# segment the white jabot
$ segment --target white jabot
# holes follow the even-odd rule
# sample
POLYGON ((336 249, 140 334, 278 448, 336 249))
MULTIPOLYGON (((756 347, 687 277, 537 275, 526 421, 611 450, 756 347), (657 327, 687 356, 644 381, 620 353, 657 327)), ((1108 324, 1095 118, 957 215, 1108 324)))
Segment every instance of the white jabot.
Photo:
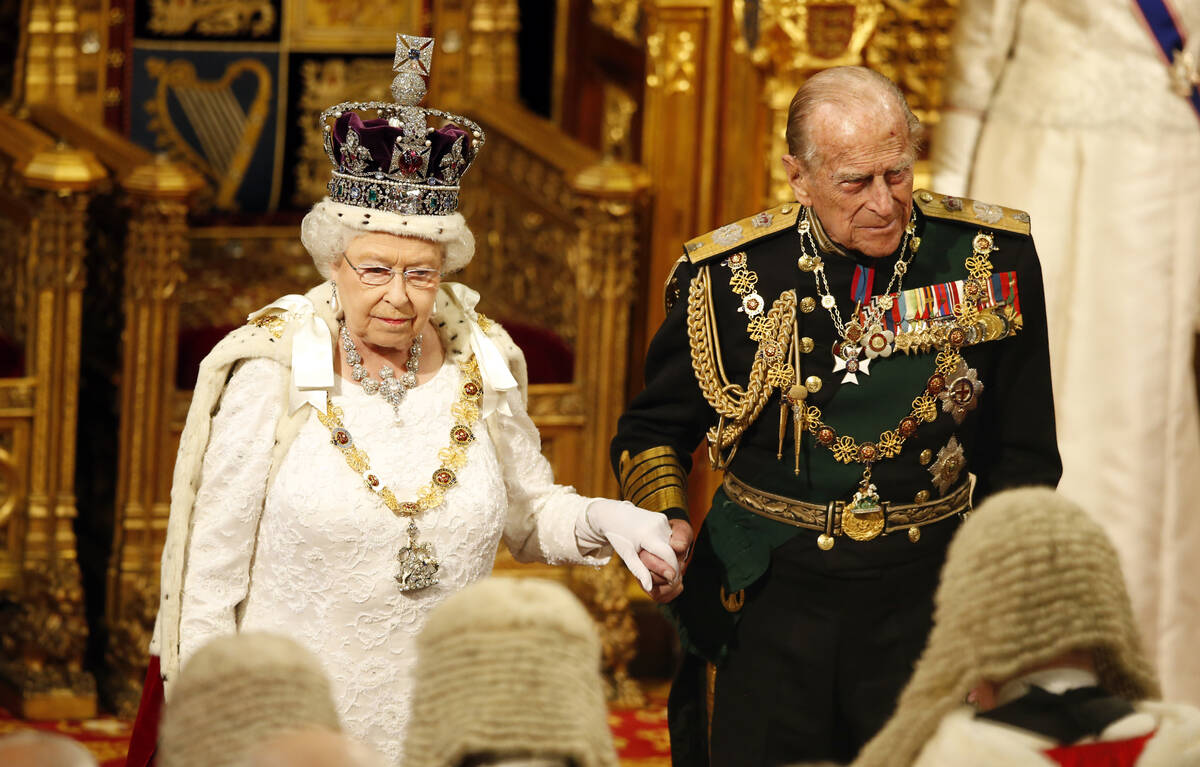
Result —
POLYGON ((513 415, 513 397, 520 397, 518 385, 500 351, 479 325, 479 318, 475 308, 480 298, 479 293, 461 283, 445 282, 441 287, 461 309, 469 327, 469 342, 479 367, 484 390, 482 412, 485 419, 497 411, 504 415, 513 415))
POLYGON ((310 404, 319 412, 324 412, 326 395, 334 386, 332 339, 328 326, 315 312, 315 308, 309 299, 302 295, 290 294, 249 315, 248 319, 252 321, 277 310, 295 319, 299 324, 293 338, 291 363, 292 383, 289 393, 289 413, 293 413, 305 404, 310 404))

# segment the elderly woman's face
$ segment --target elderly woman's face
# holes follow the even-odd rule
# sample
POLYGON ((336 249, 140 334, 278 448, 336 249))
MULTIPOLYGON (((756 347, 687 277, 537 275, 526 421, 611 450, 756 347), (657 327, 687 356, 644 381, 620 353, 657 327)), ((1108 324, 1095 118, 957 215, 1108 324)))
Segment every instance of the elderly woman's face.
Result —
POLYGON ((429 241, 383 233, 366 233, 352 240, 341 258, 331 268, 347 327, 355 337, 372 346, 397 350, 407 350, 415 337, 425 330, 434 307, 443 255, 439 246, 429 241), (386 280, 388 268, 393 271, 392 279, 381 285, 369 284, 386 280))

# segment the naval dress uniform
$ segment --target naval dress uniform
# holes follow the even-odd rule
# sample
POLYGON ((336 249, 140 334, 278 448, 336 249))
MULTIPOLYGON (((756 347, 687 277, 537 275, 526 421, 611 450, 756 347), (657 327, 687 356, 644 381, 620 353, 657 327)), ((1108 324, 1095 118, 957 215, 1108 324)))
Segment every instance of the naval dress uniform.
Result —
POLYGON ((648 349, 645 387, 621 418, 611 452, 624 498, 676 518, 686 518, 685 480, 693 451, 704 439, 724 480, 697 535, 682 594, 667 607, 686 652, 669 700, 672 750, 675 765, 774 765, 816 759, 848 760, 886 722, 931 627, 932 600, 947 545, 970 505, 1005 487, 1056 484, 1062 470, 1055 434, 1041 273, 1026 213, 918 189, 905 237, 895 254, 879 259, 843 249, 826 236, 814 214, 795 203, 773 208, 689 241, 666 286, 667 316, 648 349))

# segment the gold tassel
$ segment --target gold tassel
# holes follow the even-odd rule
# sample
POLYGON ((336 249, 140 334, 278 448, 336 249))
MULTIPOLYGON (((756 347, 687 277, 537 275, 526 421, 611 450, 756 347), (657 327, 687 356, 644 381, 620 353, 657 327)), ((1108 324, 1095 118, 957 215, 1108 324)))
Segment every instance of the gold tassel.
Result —
POLYGON ((803 402, 798 402, 793 408, 794 436, 794 474, 798 476, 800 473, 800 460, 802 436, 805 429, 805 407, 803 402))
POLYGON ((782 455, 784 443, 786 435, 788 402, 785 394, 781 390, 780 395, 780 409, 778 439, 777 460, 782 460, 782 455))

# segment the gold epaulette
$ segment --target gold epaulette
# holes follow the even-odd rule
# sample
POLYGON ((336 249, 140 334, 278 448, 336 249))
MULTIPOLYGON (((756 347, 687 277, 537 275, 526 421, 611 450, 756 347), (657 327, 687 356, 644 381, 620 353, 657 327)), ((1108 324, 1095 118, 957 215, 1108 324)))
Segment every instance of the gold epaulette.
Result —
POLYGON ((914 198, 922 213, 929 218, 960 221, 968 224, 1026 235, 1030 235, 1030 218, 1027 212, 973 200, 967 198, 944 195, 921 189, 914 192, 914 198))
POLYGON ((728 224, 687 242, 684 247, 686 255, 692 264, 697 264, 745 247, 752 242, 795 225, 801 208, 797 202, 783 204, 755 214, 734 223, 728 224))

